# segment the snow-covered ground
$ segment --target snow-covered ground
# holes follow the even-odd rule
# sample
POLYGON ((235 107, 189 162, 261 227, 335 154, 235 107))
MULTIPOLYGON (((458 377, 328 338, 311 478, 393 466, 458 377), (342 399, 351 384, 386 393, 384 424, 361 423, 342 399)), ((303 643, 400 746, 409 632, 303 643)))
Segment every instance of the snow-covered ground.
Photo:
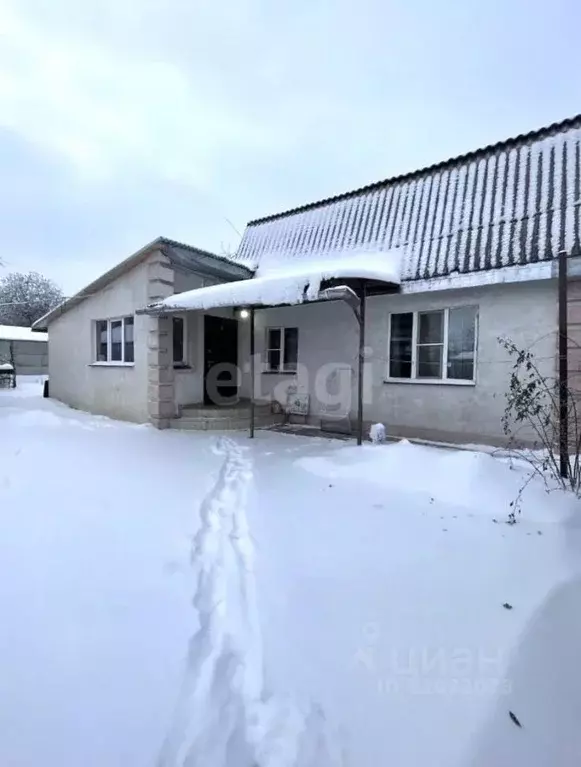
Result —
POLYGON ((405 443, 359 447, 331 440, 259 432, 256 439, 158 431, 79 413, 40 397, 40 383, 0 393, 0 764, 12 767, 186 767, 372 767, 385 766, 535 767, 581 763, 581 531, 579 502, 559 492, 548 495, 536 479, 525 491, 521 518, 515 526, 504 524, 524 476, 522 469, 483 453, 447 450, 405 443))

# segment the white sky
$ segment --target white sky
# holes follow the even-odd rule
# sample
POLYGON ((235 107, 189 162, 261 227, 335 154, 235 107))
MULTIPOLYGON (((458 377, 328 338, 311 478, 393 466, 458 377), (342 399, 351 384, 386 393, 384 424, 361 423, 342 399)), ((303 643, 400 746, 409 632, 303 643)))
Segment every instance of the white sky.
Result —
POLYGON ((37 270, 56 280, 69 294, 159 234, 218 252, 235 250, 239 239, 228 220, 242 233, 246 221, 428 164, 581 112, 578 42, 581 9, 574 0, 490 0, 486 4, 456 0, 295 0, 291 3, 259 0, 103 0, 0 0, 0 226, 6 270, 37 270))

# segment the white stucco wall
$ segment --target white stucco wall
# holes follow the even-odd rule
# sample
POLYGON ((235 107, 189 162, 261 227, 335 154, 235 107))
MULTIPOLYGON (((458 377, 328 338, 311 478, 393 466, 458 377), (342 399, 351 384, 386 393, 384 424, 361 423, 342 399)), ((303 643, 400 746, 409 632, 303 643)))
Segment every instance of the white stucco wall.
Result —
POLYGON ((117 418, 139 422, 148 421, 147 394, 148 383, 147 360, 149 318, 145 316, 134 316, 134 351, 135 361, 133 366, 95 365, 95 321, 134 315, 136 310, 144 307, 148 299, 148 263, 144 262, 117 279, 95 295, 87 298, 51 323, 49 331, 49 376, 50 396, 77 408, 117 418))
MULTIPOLYGON (((555 338, 557 318, 556 281, 536 282, 489 286, 475 289, 373 297, 367 301, 365 395, 364 417, 367 422, 383 421, 391 434, 466 441, 502 442, 501 420, 511 362, 496 340, 500 335, 510 336, 520 348, 532 345, 543 369, 550 374, 555 370, 555 338), (476 383, 470 386, 447 383, 385 383, 389 313, 442 308, 464 305, 478 305, 478 325, 476 383)), ((135 362, 132 367, 95 366, 95 320, 133 315, 148 302, 148 262, 144 262, 50 324, 49 349, 50 396, 84 410, 139 422, 148 421, 148 341, 151 320, 145 316, 135 316, 135 362)), ((293 385, 310 395, 310 413, 315 422, 324 414, 356 416, 358 327, 350 308, 341 301, 256 311, 256 352, 263 357, 267 327, 298 327, 300 375, 258 373, 256 395, 260 400, 276 397, 284 402, 286 386, 293 385), (319 392, 340 394, 346 388, 351 397, 338 397, 335 406, 319 392)), ((175 400, 177 406, 203 401, 204 337, 204 312, 188 312, 186 318, 189 369, 173 371, 175 400)), ((238 321, 241 397, 250 397, 248 320, 238 321)), ((216 281, 197 275, 174 271, 174 291, 180 292, 216 281)), ((213 310, 211 314, 234 317, 233 309, 213 310)))
MULTIPOLYGON (((501 419, 504 409, 510 365, 507 355, 497 342, 499 336, 509 336, 520 348, 532 345, 542 367, 550 375, 555 369, 555 337, 557 321, 556 281, 538 281, 465 290, 373 297, 367 303, 366 344, 370 357, 366 368, 364 417, 366 421, 383 421, 391 433, 437 439, 503 441, 501 419), (442 308, 476 304, 479 312, 476 384, 467 386, 445 383, 385 383, 389 313, 442 308)), ((263 353, 267 326, 299 327, 299 364, 305 366, 303 381, 291 375, 260 374, 258 396, 268 398, 281 393, 281 384, 297 383, 299 390, 309 392, 311 413, 314 418, 330 410, 317 398, 316 383, 318 373, 320 385, 325 381, 325 366, 336 367, 334 387, 339 376, 346 376, 352 390, 350 416, 355 418, 358 328, 350 309, 342 303, 336 302, 257 311, 256 348, 263 353)))

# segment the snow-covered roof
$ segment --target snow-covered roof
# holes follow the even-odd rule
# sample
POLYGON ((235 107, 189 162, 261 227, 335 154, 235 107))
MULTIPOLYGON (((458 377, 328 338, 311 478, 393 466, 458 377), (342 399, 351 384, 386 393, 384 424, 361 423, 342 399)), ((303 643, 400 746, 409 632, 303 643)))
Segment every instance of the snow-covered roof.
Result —
POLYGON ((288 304, 296 304, 318 299, 322 283, 326 280, 345 279, 362 279, 397 285, 400 281, 400 254, 395 252, 390 254, 361 253, 349 260, 342 258, 332 259, 310 264, 301 264, 270 272, 266 270, 263 274, 248 280, 230 282, 175 294, 147 308, 157 310, 194 310, 236 306, 272 306, 288 304))
POLYGON ((576 256, 581 254, 581 120, 579 116, 417 171, 382 181, 360 189, 248 223, 237 256, 239 261, 262 270, 319 259, 339 252, 368 250, 381 251, 399 250, 402 255, 402 282, 446 277, 452 274, 481 273, 502 268, 551 260, 563 247, 576 256))
POLYGON ((27 341, 48 342, 48 334, 44 332, 37 332, 28 327, 0 325, 0 340, 21 341, 27 341))

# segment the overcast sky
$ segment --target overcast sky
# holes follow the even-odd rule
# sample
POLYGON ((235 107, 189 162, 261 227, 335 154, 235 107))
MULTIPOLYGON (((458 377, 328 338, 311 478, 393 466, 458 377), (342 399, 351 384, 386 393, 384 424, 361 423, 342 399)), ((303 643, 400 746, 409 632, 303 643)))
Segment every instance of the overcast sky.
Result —
POLYGON ((235 251, 246 221, 407 171, 581 112, 578 0, 437 0, 85 0, 0 0, 0 254, 8 270, 37 270, 56 280, 68 295, 160 234, 217 252, 235 251))

